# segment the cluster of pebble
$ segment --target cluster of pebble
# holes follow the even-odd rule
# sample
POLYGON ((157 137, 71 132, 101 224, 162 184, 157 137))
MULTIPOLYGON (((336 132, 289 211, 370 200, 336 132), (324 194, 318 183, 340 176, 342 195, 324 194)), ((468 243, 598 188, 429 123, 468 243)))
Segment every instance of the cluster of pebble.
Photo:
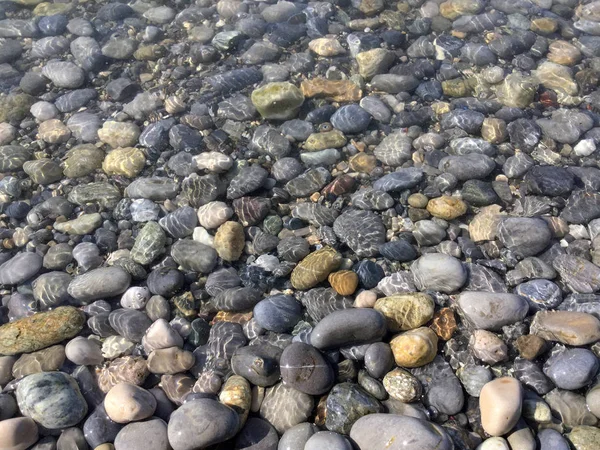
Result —
POLYGON ((74 1, 10 0, 0 5, 0 450, 221 450, 600 450, 600 168, 600 0, 308 0, 74 1))

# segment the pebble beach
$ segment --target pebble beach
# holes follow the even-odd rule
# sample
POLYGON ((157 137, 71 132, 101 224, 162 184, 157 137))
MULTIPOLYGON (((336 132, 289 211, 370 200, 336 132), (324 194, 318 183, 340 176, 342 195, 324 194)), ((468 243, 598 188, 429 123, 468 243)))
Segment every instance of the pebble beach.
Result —
POLYGON ((54 0, 4 0, 0 2, 0 450, 600 450, 600 0, 54 0))

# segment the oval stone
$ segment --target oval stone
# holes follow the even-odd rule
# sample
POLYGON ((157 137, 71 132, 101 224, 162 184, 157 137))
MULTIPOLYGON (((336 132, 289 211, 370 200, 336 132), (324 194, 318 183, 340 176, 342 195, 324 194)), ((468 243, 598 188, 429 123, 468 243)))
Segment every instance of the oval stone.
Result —
POLYGON ((339 348, 345 346, 363 344, 379 340, 384 336, 387 330, 387 325, 384 316, 380 313, 372 309, 364 308, 352 308, 348 309, 335 311, 325 317, 314 327, 310 337, 310 344, 320 350, 326 349, 339 348))
POLYGON ((327 361, 319 351, 310 345, 299 342, 295 342, 285 348, 281 356, 280 364, 281 368, 281 374, 284 384, 310 395, 319 395, 323 394, 329 390, 333 384, 334 380, 334 374, 333 370, 327 361))

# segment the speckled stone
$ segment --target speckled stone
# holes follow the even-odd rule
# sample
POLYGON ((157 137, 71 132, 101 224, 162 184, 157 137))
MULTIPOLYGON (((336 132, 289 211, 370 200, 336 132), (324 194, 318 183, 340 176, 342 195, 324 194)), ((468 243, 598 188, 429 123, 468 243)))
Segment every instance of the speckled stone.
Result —
POLYGON ((72 306, 58 307, 52 311, 39 313, 15 321, 0 327, 0 355, 13 355, 21 353, 27 353, 42 349, 51 345, 56 344, 79 333, 83 327, 85 321, 85 317, 82 312, 72 306))

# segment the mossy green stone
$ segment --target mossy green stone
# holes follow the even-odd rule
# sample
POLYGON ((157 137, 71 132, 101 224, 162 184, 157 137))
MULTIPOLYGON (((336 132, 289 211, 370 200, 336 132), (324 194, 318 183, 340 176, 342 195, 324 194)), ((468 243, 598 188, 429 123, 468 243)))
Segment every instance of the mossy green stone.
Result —
POLYGON ((296 117, 300 108, 304 101, 304 96, 299 88, 288 82, 274 82, 268 84, 253 91, 251 97, 252 102, 263 118, 267 119, 282 120, 286 120, 296 117))
POLYGON ((347 140, 343 133, 338 130, 333 130, 331 131, 311 134, 305 142, 303 148, 306 151, 314 152, 332 148, 342 148, 347 142, 347 140))
POLYGON ((1 98, 0 99, 0 122, 14 122, 23 120, 27 115, 35 100, 34 97, 24 93, 13 93, 1 98))
POLYGON ((51 311, 39 313, 11 322, 0 327, 0 355, 13 355, 21 353, 28 353, 45 348, 77 335, 85 323, 85 315, 75 307, 67 306, 57 308, 51 311))
POLYGON ((144 265, 151 263, 164 249, 166 242, 166 235, 162 228, 158 223, 150 221, 146 224, 139 233, 130 254, 132 260, 138 263, 144 265))

